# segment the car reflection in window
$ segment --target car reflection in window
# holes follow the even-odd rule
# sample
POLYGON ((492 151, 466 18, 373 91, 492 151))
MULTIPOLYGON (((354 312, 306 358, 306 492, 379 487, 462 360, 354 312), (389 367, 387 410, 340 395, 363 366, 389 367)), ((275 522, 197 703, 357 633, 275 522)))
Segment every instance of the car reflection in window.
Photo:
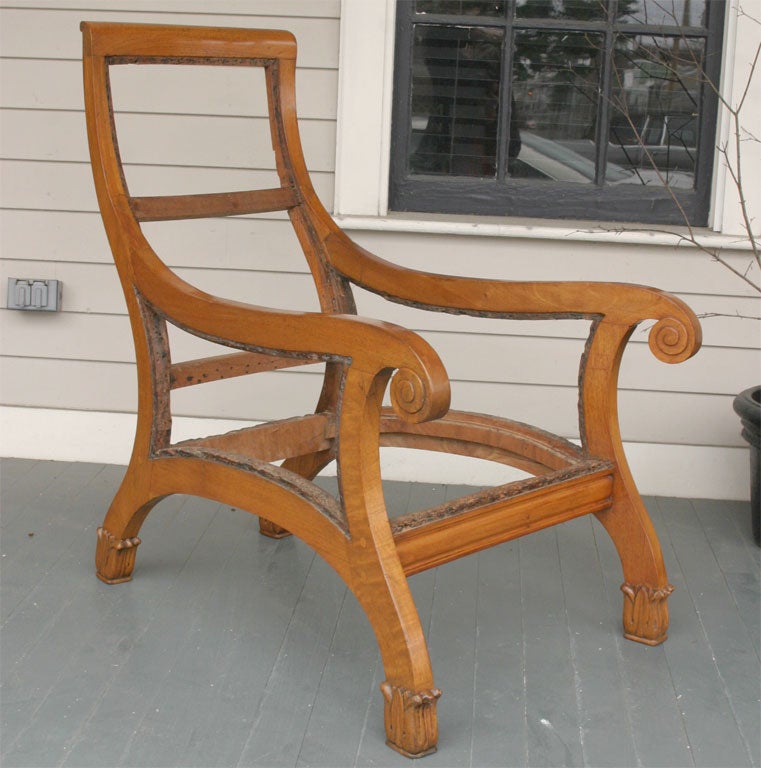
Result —
MULTIPOLYGON (((593 160, 559 142, 542 137, 528 131, 521 130, 521 147, 518 157, 511 159, 508 167, 510 177, 520 179, 531 179, 590 184, 595 182, 595 164, 593 160)), ((662 171, 655 168, 626 168, 609 161, 606 166, 605 183, 610 185, 629 184, 658 184, 681 188, 691 188, 693 184, 693 174, 688 172, 672 171, 662 171)), ((592 152, 594 148, 590 141, 589 145, 592 152)))

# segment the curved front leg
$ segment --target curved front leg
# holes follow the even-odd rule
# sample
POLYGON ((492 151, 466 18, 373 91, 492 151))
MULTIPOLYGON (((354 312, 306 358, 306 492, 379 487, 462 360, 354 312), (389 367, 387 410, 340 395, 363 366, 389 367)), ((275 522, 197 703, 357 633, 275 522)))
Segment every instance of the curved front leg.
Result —
POLYGON ((658 538, 632 476, 625 456, 619 429, 617 399, 617 381, 623 351, 635 326, 619 325, 602 321, 594 324, 582 371, 580 386, 580 414, 583 444, 590 454, 607 458, 615 463, 612 505, 609 509, 596 515, 614 542, 621 561, 623 573, 622 591, 624 595, 623 620, 625 638, 650 645, 658 645, 666 639, 669 620, 667 598, 674 589, 669 583, 658 538))
MULTIPOLYGON (((338 458, 340 491, 347 517, 351 541, 349 549, 351 581, 350 587, 365 611, 376 635, 386 676, 381 688, 384 697, 387 744, 407 757, 420 757, 435 751, 438 734, 436 707, 440 692, 434 685, 429 655, 420 620, 391 533, 382 490, 379 460, 379 427, 381 403, 389 373, 372 376, 350 371, 342 408, 338 458)), ((409 403, 415 399, 403 375, 396 389, 409 403)))
POLYGON ((129 466, 120 486, 111 504, 101 527, 97 529, 96 564, 96 575, 102 581, 109 584, 117 584, 131 580, 135 563, 136 549, 141 542, 137 535, 150 510, 165 496, 156 496, 150 493, 146 477, 149 473, 146 461, 138 462, 133 457, 133 461, 129 466))

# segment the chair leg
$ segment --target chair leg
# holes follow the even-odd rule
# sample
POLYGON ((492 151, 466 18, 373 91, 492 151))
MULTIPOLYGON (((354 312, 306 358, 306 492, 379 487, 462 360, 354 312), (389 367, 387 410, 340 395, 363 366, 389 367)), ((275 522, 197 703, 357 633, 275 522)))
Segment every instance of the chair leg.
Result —
POLYGON ((290 531, 277 525, 271 521, 261 516, 259 518, 259 528, 260 534, 275 539, 280 539, 292 535, 290 531))
POLYGON ((623 620, 624 636, 628 639, 648 645, 657 645, 666 640, 669 621, 667 599, 673 591, 673 586, 669 584, 659 542, 651 521, 637 491, 620 486, 613 508, 597 516, 611 537, 617 549, 622 565, 624 581, 621 587, 624 596, 623 605, 623 620))
POLYGON ((131 580, 135 562, 136 550, 141 542, 137 534, 148 513, 162 497, 155 497, 147 500, 145 491, 135 479, 137 473, 130 466, 100 528, 97 529, 96 566, 96 575, 102 581, 109 584, 117 584, 131 580))
POLYGON ((359 575, 351 589, 364 609, 376 636, 380 650, 386 679, 381 686, 384 702, 384 720, 387 744, 405 756, 415 758, 435 752, 438 736, 436 706, 441 693, 433 684, 433 678, 427 646, 415 604, 395 552, 385 558, 376 551, 375 563, 368 562, 368 548, 363 544, 360 558, 365 562, 354 572, 359 575))
MULTIPOLYGON (((283 463, 282 467, 311 480, 333 459, 333 454, 326 451, 289 458, 283 463)), ((291 535, 290 531, 265 518, 260 516, 259 521, 260 534, 275 539, 280 539, 291 535)))
POLYGON ((384 723, 387 737, 386 742, 390 747, 409 758, 418 758, 436 752, 438 733, 436 703, 441 694, 440 690, 433 688, 417 692, 385 682, 380 686, 384 699, 384 723))

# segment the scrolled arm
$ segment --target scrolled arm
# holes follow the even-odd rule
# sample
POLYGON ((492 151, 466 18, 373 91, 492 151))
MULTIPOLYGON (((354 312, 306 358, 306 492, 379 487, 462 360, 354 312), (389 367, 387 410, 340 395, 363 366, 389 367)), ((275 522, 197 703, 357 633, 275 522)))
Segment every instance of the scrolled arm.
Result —
POLYGON ((667 363, 680 363, 692 357, 700 348, 701 340, 701 329, 693 313, 689 312, 687 319, 670 315, 659 319, 650 331, 648 339, 649 346, 653 354, 660 360, 667 363))
POLYGON ((417 423, 429 420, 432 400, 430 383, 426 382, 413 370, 409 368, 400 368, 395 374, 392 379, 390 388, 391 404, 398 416, 406 421, 417 423))
POLYGON ((674 296, 654 288, 632 284, 580 281, 517 281, 482 279, 430 273, 406 268, 381 259, 357 245, 339 230, 333 230, 325 241, 332 266, 350 281, 390 300, 422 308, 461 314, 519 319, 556 318, 589 319, 631 328, 646 320, 656 320, 649 337, 649 347, 659 360, 670 363, 682 362, 696 353, 701 345, 701 329, 697 317, 686 304, 674 296))
POLYGON ((398 415, 406 421, 419 422, 437 418, 448 412, 450 398, 449 378, 438 355, 427 342, 414 332, 386 322, 346 315, 268 309, 223 299, 203 292, 186 283, 156 260, 141 260, 136 263, 136 280, 144 298, 172 322, 188 331, 227 346, 284 355, 312 357, 316 360, 345 359, 352 367, 373 375, 396 370, 391 386, 391 401, 398 415))

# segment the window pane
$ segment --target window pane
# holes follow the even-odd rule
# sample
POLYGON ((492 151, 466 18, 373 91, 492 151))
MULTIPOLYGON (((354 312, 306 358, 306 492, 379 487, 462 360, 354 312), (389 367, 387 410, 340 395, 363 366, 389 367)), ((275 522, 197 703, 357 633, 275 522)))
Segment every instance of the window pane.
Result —
POLYGON ((505 1, 483 0, 416 0, 415 7, 415 12, 419 14, 467 15, 494 17, 503 17, 505 9, 505 1))
POLYGON ((509 176, 519 178, 531 178, 582 183, 595 183, 595 129, 598 101, 602 36, 588 33, 533 30, 522 30, 515 33, 515 55, 513 67, 514 124, 520 126, 520 148, 516 155, 514 145, 508 167, 509 176))
POLYGON ((619 0, 618 11, 619 20, 628 23, 649 24, 675 26, 703 26, 705 22, 705 15, 707 0, 619 0))
POLYGON ((703 41, 674 37, 637 36, 618 38, 614 61, 613 84, 613 112, 610 131, 608 160, 632 171, 628 182, 638 184, 662 184, 665 180, 671 187, 693 188, 698 146, 698 128, 701 105, 701 64, 703 57, 703 41))
POLYGON ((607 0, 517 0, 516 7, 516 16, 520 18, 551 19, 557 19, 583 21, 605 21, 607 10, 606 11, 607 0))
POLYGON ((409 169, 411 173, 493 177, 496 173, 501 61, 503 31, 489 28, 416 24, 413 31, 414 38, 413 51, 409 169))

